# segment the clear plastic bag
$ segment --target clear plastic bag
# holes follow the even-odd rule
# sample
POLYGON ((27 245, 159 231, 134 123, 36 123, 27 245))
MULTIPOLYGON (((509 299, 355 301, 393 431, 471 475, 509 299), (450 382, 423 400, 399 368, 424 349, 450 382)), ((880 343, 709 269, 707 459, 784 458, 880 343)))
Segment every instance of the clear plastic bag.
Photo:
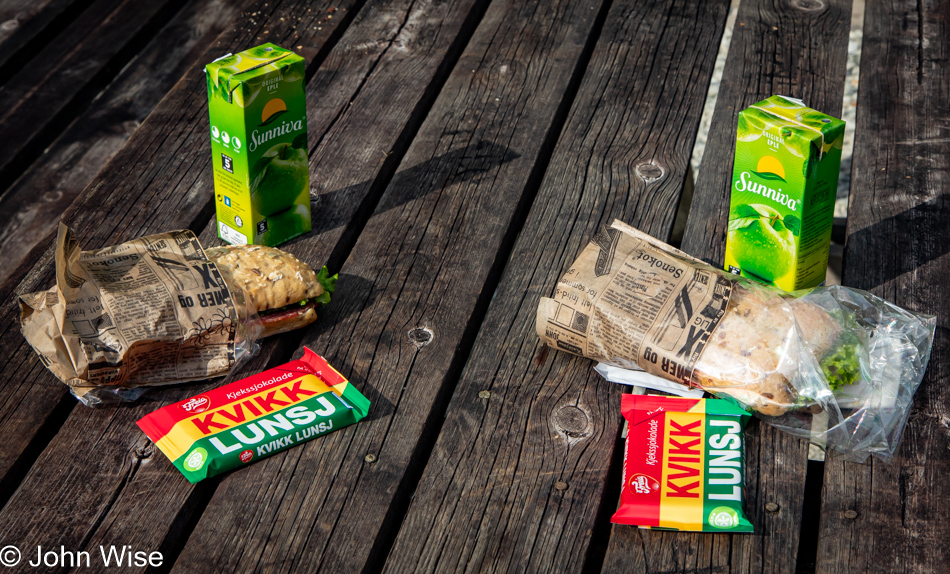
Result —
POLYGON ((913 399, 929 360, 936 322, 933 316, 906 311, 864 291, 836 286, 786 293, 712 267, 617 220, 586 247, 556 287, 554 298, 540 300, 536 332, 550 346, 623 368, 635 365, 655 375, 733 400, 765 422, 858 462, 872 455, 886 460, 894 455, 913 399))
MULTIPOLYGON (((936 324, 935 316, 906 311, 866 291, 838 286, 831 286, 795 293, 796 301, 821 308, 840 325, 841 331, 832 346, 819 355, 811 354, 803 358, 799 383, 812 387, 828 387, 835 399, 833 408, 826 408, 820 417, 807 408, 791 410, 780 417, 760 417, 770 424, 793 434, 807 438, 819 446, 857 462, 864 462, 870 454, 887 461, 894 455, 911 408, 912 399, 924 375, 930 356, 936 324)), ((802 340, 808 339, 808 331, 797 325, 802 340)))

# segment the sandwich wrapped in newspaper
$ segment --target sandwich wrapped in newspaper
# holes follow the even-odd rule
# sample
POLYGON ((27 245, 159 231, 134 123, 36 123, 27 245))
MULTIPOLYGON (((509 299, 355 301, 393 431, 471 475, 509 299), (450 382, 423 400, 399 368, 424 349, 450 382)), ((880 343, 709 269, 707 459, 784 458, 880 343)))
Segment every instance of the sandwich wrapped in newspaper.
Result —
POLYGON ((640 367, 647 372, 733 400, 775 426, 859 461, 871 454, 887 459, 895 452, 912 399, 928 364, 936 323, 934 317, 906 311, 864 291, 836 286, 789 293, 720 271, 617 220, 591 240, 555 288, 554 297, 541 299, 537 317, 537 333, 551 347, 621 367, 640 367), (827 427, 812 423, 817 413, 827 418, 827 427))
POLYGON ((239 285, 227 285, 216 265, 206 255, 193 232, 185 230, 142 237, 122 244, 93 251, 82 251, 70 230, 61 223, 55 249, 56 285, 47 291, 20 295, 22 333, 44 363, 85 405, 133 400, 142 394, 142 387, 204 379, 224 375, 253 353, 263 330, 255 308, 239 285))

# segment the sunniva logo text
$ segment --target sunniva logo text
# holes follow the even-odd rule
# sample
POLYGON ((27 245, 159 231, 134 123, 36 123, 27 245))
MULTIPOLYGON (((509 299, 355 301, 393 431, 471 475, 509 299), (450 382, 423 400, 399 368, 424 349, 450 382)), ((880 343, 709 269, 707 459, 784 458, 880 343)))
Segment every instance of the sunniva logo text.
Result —
POLYGON ((255 151, 257 147, 279 136, 290 133, 303 130, 303 119, 299 119, 294 121, 283 121, 278 125, 270 129, 260 132, 256 128, 251 135, 251 142, 249 146, 250 151, 255 151))
POLYGON ((735 190, 741 192, 748 191, 762 196, 771 199, 777 203, 786 207, 794 211, 797 209, 797 201, 782 193, 782 189, 777 189, 770 188, 763 184, 752 181, 752 174, 747 171, 741 173, 739 180, 735 184, 735 190))

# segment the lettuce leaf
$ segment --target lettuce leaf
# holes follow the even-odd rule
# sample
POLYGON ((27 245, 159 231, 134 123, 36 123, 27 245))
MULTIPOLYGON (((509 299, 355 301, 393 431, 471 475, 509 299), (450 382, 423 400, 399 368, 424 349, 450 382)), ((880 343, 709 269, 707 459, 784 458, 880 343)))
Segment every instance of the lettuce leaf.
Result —
POLYGON ((335 286, 338 279, 338 274, 330 275, 326 265, 317 274, 317 279, 324 289, 324 293, 315 298, 316 302, 322 305, 330 303, 331 297, 335 290, 335 286))
POLYGON ((860 342, 854 341, 839 341, 839 344, 820 361, 820 365, 832 391, 836 391, 847 385, 853 384, 860 379, 860 342))

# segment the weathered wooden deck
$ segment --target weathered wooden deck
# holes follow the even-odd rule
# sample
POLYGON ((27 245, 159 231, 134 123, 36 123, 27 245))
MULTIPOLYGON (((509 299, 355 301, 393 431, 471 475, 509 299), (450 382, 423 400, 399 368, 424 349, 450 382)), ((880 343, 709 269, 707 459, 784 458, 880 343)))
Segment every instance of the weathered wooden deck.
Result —
MULTIPOLYGON (((933 0, 867 3, 843 282, 939 318, 933 355, 894 463, 808 462, 808 444, 754 421, 749 432, 747 494, 755 535, 697 534, 648 531, 608 523, 619 497, 620 389, 598 378, 589 361, 544 349, 533 331, 536 307, 598 227, 617 217, 659 238, 669 238, 690 170, 689 161, 729 6, 727 0, 438 0, 150 0, 7 0, 0 6, 0 247, 7 256, 0 290, 0 548, 16 545, 25 559, 14 571, 32 572, 37 547, 96 552, 104 544, 163 553, 161 571, 372 572, 946 572, 950 563, 950 499, 943 484, 950 471, 950 301, 946 296, 950 270, 950 90, 950 5, 933 0), (365 421, 219 478, 190 485, 134 424, 159 407, 221 384, 222 380, 158 390, 131 406, 86 409, 44 368, 20 335, 13 295, 53 285, 52 237, 61 214, 88 249, 172 229, 190 227, 208 247, 216 240, 204 62, 270 40, 306 57, 314 232, 285 246, 303 260, 340 272, 338 294, 311 328, 267 340, 238 378, 286 361, 304 344, 328 358, 374 403, 365 421)), ((718 266, 723 256, 737 111, 776 92, 796 97, 831 115, 841 115, 851 4, 850 0, 742 0, 681 248, 718 266)))

